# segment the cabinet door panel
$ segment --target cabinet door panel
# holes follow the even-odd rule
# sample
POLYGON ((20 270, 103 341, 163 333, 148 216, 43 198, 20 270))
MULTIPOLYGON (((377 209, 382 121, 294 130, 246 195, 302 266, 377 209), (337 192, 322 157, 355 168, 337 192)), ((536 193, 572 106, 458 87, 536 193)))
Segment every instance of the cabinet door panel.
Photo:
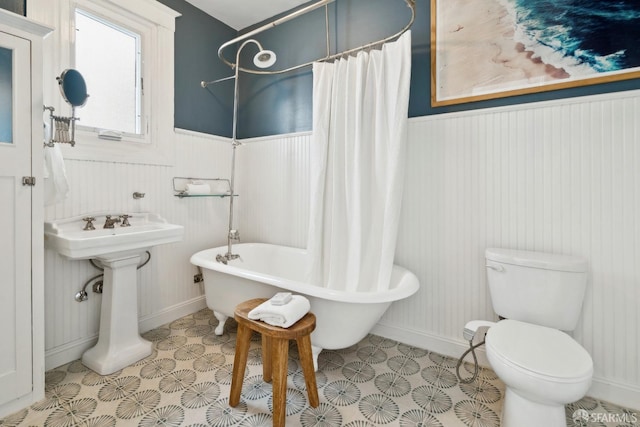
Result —
POLYGON ((31 127, 30 42, 24 39, 0 32, 0 122, 0 198, 0 287, 0 405, 30 392, 32 388, 31 267, 31 187, 22 185, 22 177, 33 175, 31 169, 31 127))

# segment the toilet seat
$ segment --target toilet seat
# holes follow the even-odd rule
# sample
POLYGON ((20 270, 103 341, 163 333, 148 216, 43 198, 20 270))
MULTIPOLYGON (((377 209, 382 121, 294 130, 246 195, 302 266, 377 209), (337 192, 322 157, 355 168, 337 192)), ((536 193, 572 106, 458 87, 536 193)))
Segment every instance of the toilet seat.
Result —
POLYGON ((559 383, 571 383, 584 381, 591 378, 593 371, 593 362, 587 351, 568 335, 561 331, 546 327, 508 319, 499 322, 488 330, 486 337, 487 351, 492 353, 502 363, 526 375, 538 378, 542 380, 559 383))

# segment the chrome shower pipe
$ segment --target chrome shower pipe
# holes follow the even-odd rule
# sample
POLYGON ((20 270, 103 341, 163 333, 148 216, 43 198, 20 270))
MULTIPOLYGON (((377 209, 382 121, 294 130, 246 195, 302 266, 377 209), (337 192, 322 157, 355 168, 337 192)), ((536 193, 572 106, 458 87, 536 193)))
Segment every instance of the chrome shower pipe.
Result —
POLYGON ((225 81, 230 80, 235 78, 235 75, 227 77, 226 77, 211 81, 201 81, 201 86, 202 88, 206 88, 209 85, 214 84, 225 81))
MULTIPOLYGON (((235 67, 234 80, 234 96, 232 126, 232 153, 231 164, 230 187, 229 227, 227 238, 227 253, 223 256, 228 260, 237 258, 239 256, 232 253, 232 241, 239 239, 238 231, 233 228, 234 218, 235 179, 236 147, 241 144, 237 139, 237 129, 239 98, 239 67, 235 67)), ((240 62, 240 55, 243 49, 247 44, 252 43, 256 45, 260 51, 264 50, 261 44, 257 41, 253 39, 249 39, 244 41, 238 49, 236 55, 236 63, 240 62)))
POLYGON ((271 22, 240 36, 228 41, 221 45, 218 51, 218 55, 221 60, 229 66, 233 68, 239 63, 238 58, 236 58, 236 64, 232 63, 225 58, 223 54, 224 49, 231 45, 250 38, 257 34, 281 24, 297 17, 305 14, 326 5, 336 0, 320 0, 320 1, 293 12, 283 17, 277 19, 271 22))
POLYGON ((328 53, 325 57, 280 70, 259 70, 241 67, 239 65, 238 58, 234 64, 225 58, 223 52, 228 46, 246 39, 283 23, 312 11, 320 7, 327 5, 336 0, 320 0, 318 2, 294 12, 226 42, 219 47, 218 54, 219 58, 230 67, 247 73, 264 75, 281 74, 300 69, 311 65, 315 62, 326 62, 383 44, 395 40, 411 28, 415 20, 416 14, 416 7, 415 0, 404 0, 411 12, 411 16, 408 24, 397 33, 383 39, 340 52, 332 55, 328 53))
POLYGON ((239 256, 232 254, 232 240, 239 240, 239 235, 238 231, 233 228, 233 224, 234 202, 235 195, 234 190, 235 165, 236 153, 236 148, 240 143, 234 139, 232 142, 231 176, 230 179, 230 194, 229 217, 229 221, 227 239, 227 252, 224 257, 228 260, 237 258, 239 256))

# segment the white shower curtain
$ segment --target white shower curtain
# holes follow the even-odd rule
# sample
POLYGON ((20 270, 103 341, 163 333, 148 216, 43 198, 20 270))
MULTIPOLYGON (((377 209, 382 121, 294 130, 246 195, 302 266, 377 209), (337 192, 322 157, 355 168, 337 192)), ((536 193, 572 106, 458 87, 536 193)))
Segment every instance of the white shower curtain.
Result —
POLYGON ((313 130, 311 154, 311 207, 308 244, 307 248, 312 260, 308 279, 314 284, 334 289, 354 291, 374 291, 388 288, 393 264, 403 187, 411 60, 411 37, 408 31, 395 42, 386 44, 380 51, 360 52, 357 56, 330 63, 315 63, 313 70, 313 130))

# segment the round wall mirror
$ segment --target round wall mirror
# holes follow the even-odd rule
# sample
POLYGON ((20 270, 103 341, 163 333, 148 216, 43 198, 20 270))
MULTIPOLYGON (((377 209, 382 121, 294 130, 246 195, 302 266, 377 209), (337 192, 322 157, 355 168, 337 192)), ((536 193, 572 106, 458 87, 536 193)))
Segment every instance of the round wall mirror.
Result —
POLYGON ((88 97, 86 85, 85 81, 81 73, 74 69, 66 69, 61 73, 60 77, 57 78, 62 96, 67 103, 74 107, 80 107, 84 105, 88 97))

